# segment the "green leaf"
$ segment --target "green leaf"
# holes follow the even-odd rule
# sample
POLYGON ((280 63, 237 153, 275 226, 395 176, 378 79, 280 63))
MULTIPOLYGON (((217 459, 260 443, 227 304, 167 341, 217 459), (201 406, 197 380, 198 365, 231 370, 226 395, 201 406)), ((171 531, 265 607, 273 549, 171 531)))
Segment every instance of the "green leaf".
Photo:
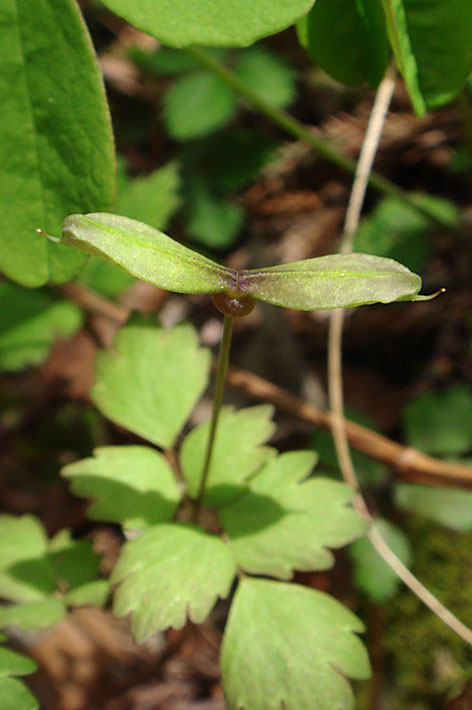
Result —
POLYGON ((312 7, 313 0, 292 0, 288 3, 284 0, 234 0, 222 3, 211 0, 201 0, 197 3, 192 0, 176 0, 171 3, 160 0, 105 0, 105 5, 139 29, 154 36, 165 44, 174 47, 187 47, 195 44, 209 46, 247 46, 260 38, 277 32, 289 26, 312 7))
MULTIPOLYGON (((18 653, 6 648, 0 647, 0 697, 2 710, 38 710, 39 704, 22 682, 11 676, 32 674, 36 669, 36 664, 30 659, 18 653)), ((1 637, 2 642, 5 637, 1 637)))
POLYGON ((472 68, 472 4, 467 0, 430 0, 426 3, 415 0, 382 0, 387 20, 390 39, 399 68, 402 73, 415 110, 419 115, 423 115, 427 108, 436 108, 453 100, 462 88, 472 68))
POLYGON ((144 177, 137 177, 129 181, 125 187, 119 192, 115 207, 116 212, 130 218, 142 221, 157 229, 161 229, 165 227, 171 217, 180 206, 181 200, 178 193, 180 188, 180 181, 178 165, 173 161, 163 167, 144 177))
POLYGON ((72 252, 37 235, 35 231, 39 226, 51 234, 57 233, 66 214, 110 208, 114 198, 114 152, 111 128, 103 85, 89 37, 75 0, 37 0, 32 4, 27 0, 5 0, 0 6, 0 103, 2 107, 2 131, 0 139, 0 230, 0 269, 9 277, 27 286, 39 286, 49 281, 62 282, 70 278, 85 261, 82 254, 72 252))
POLYGON ((63 529, 55 535, 49 544, 48 557, 54 569, 56 578, 62 582, 61 586, 65 585, 69 588, 76 588, 95 579, 99 570, 100 558, 98 554, 93 551, 93 541, 85 539, 74 540, 69 529, 63 529))
POLYGON ((12 515, 1 515, 0 520, 0 597, 17 602, 26 602, 39 600, 55 591, 56 583, 53 567, 47 557, 47 550, 48 542, 43 526, 34 516, 25 515, 19 518, 12 515))
POLYGON ((55 300, 44 292, 29 290, 4 281, 0 283, 0 301, 2 305, 2 316, 0 322, 0 369, 11 371, 19 370, 27 366, 38 365, 45 360, 56 337, 71 337, 80 327, 83 319, 81 310, 73 304, 55 300))
POLYGON ((187 232, 195 241, 213 249, 226 249, 233 245, 241 229, 245 213, 244 208, 240 205, 230 202, 216 194, 207 181, 194 176, 188 184, 188 209, 187 232))
POLYGON ((96 257, 90 256, 88 260, 77 279, 81 283, 109 298, 114 299, 129 288, 135 283, 135 278, 125 271, 114 264, 96 257))
POLYGON ((374 88, 378 85, 386 69, 388 58, 388 44, 384 13, 378 0, 316 0, 310 12, 297 23, 298 34, 300 42, 306 49, 310 57, 328 73, 339 81, 349 85, 367 82, 374 88))
POLYGON ((111 420, 144 438, 164 448, 170 448, 179 434, 196 402, 207 385, 210 362, 210 351, 199 348, 196 332, 190 324, 182 323, 169 330, 163 330, 156 319, 145 319, 137 318, 119 332, 115 340, 113 352, 99 352, 96 362, 96 383, 91 391, 91 396, 98 409, 111 420))
POLYGON ((354 496, 352 489, 341 483, 325 478, 307 478, 315 462, 315 457, 311 452, 302 451, 286 453, 269 462, 249 483, 247 492, 240 498, 219 511, 220 520, 228 536, 230 548, 238 565, 247 572, 289 579, 295 570, 327 569, 334 564, 334 558, 327 547, 339 547, 362 535, 367 527, 365 522, 348 504, 354 496))
POLYGON ((157 523, 171 521, 181 496, 175 477, 165 458, 153 449, 142 446, 111 446, 95 449, 94 458, 88 458, 66 466, 61 472, 71 481, 71 489, 74 494, 84 497, 97 499, 88 507, 87 514, 90 519, 121 523, 125 529, 141 529, 157 523))
POLYGON ((403 484, 397 484, 395 488, 395 503, 401 508, 411 513, 418 513, 438 523, 456 531, 465 532, 472 530, 472 491, 444 488, 436 488, 428 486, 403 484))
POLYGON ((195 623, 202 623, 210 612, 218 597, 225 598, 229 593, 235 573, 235 567, 228 549, 222 540, 193 526, 175 523, 159 525, 152 527, 135 540, 126 544, 112 575, 112 583, 120 582, 115 598, 114 611, 118 617, 133 611, 131 626, 135 639, 140 643, 153 634, 168 627, 180 628, 185 624, 187 616, 195 623))
MULTIPOLYGON (((396 593, 401 581, 398 576, 380 556, 367 536, 351 544, 349 548, 349 554, 354 566, 354 574, 357 585, 371 600, 377 603, 384 603, 390 600, 396 593)), ((397 557, 407 566, 412 562, 411 548, 408 539, 398 527, 383 519, 375 519, 375 525, 384 540, 397 557)))
POLYGON ((63 598, 65 603, 69 606, 80 606, 89 605, 103 607, 107 602, 110 592, 110 585, 108 580, 101 579, 89 582, 67 592, 63 598))
POLYGON ((230 119, 235 111, 236 101, 233 91, 224 81, 215 75, 208 72, 196 72, 178 79, 166 93, 164 99, 163 115, 166 128, 170 136, 178 140, 187 140, 206 135, 226 124, 230 119))
MULTIPOLYGON (((262 445, 273 434, 275 427, 271 419, 274 409, 269 405, 261 405, 236 411, 231 406, 221 410, 205 492, 204 500, 207 505, 223 505, 242 493, 242 483, 274 454, 274 450, 262 445)), ((192 430, 183 441, 180 451, 180 460, 182 471, 190 497, 195 498, 199 492, 209 431, 209 421, 192 430)))
POLYGON ((456 455, 465 453, 472 448, 472 389, 464 384, 456 384, 442 391, 421 393, 408 404, 404 411, 404 426, 408 444, 428 453, 438 455, 456 455))
POLYGON ((370 672, 367 654, 361 642, 351 632, 364 630, 362 623, 336 600, 321 592, 297 585, 247 578, 241 582, 234 598, 224 636, 221 657, 223 686, 228 710, 280 710, 281 704, 287 710, 353 710, 354 696, 346 678, 366 679, 370 672))
POLYGON ((14 625, 22 630, 29 631, 35 631, 52 627, 57 623, 63 620, 65 616, 65 608, 63 603, 60 599, 52 597, 37 601, 20 604, 14 604, 7 606, 0 606, 0 627, 14 625))
POLYGON ((417 296, 421 286, 421 278, 393 260, 362 254, 347 254, 327 256, 266 268, 239 271, 221 266, 146 225, 126 218, 104 213, 83 216, 74 214, 66 219, 63 226, 62 241, 118 264, 134 275, 162 288, 182 293, 228 293, 234 296, 249 296, 275 305, 302 310, 330 309, 340 307, 349 307, 379 302, 384 303, 400 300, 423 300, 429 297, 417 296))
POLYGON ((263 98, 267 103, 280 108, 285 108, 293 102, 296 96, 295 74, 292 68, 278 56, 260 46, 250 48, 241 52, 236 61, 235 70, 236 75, 263 98))

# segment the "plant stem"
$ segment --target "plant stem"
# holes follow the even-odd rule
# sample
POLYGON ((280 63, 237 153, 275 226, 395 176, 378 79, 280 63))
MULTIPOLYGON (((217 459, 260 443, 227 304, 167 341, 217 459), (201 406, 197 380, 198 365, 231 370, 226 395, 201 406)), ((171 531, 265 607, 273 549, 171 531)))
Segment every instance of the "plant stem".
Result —
MULTIPOLYGON (((342 152, 329 142, 319 137, 307 128, 299 121, 286 112, 272 105, 231 71, 210 56, 203 49, 196 47, 191 47, 186 50, 194 59, 224 81, 250 105, 256 108, 269 119, 292 136, 305 142, 321 156, 338 167, 352 175, 356 174, 357 162, 342 152)), ((368 184, 382 195, 396 198, 405 204, 415 209, 435 224, 445 225, 440 217, 429 212, 427 208, 417 204, 415 197, 403 190, 387 179, 371 170, 368 176, 368 184)))
POLYGON ((219 349, 213 397, 212 413, 209 434, 202 473, 199 492, 196 501, 194 518, 197 520, 201 509, 210 467, 220 412, 224 393, 231 341, 234 320, 231 316, 225 315, 223 323, 223 331, 219 349))

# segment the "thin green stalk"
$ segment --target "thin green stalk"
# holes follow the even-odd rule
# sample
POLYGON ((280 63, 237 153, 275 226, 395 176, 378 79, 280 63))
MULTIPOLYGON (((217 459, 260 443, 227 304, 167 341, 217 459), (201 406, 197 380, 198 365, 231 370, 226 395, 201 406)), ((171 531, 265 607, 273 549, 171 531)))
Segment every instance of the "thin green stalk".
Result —
POLYGON ((202 476, 198 496, 196 500, 195 513, 195 519, 198 519, 202 504, 209 472, 216 434, 226 381, 226 377, 234 320, 231 316, 225 315, 224 317, 222 338, 220 343, 215 381, 210 429, 202 472, 202 476))
MULTIPOLYGON (((277 125, 295 138, 304 141, 322 157, 352 175, 356 172, 357 162, 342 152, 329 142, 312 133, 299 121, 284 111, 273 106, 237 76, 199 47, 191 47, 186 50, 195 60, 219 77, 233 89, 244 101, 258 110, 277 125)), ((446 224, 440 217, 429 212, 427 208, 417 204, 415 197, 403 190, 387 179, 372 171, 369 176, 368 183, 371 187, 383 195, 396 198, 419 212, 434 223, 444 225, 446 224)))

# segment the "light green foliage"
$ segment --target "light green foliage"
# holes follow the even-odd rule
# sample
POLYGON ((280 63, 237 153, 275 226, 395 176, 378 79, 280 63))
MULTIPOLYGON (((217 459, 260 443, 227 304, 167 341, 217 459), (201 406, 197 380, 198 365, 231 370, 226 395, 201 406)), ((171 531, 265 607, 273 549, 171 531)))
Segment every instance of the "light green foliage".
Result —
POLYGON ((288 3, 284 0, 228 0, 222 3, 211 0, 201 0, 197 3, 192 0, 175 0, 171 3, 166 0, 105 0, 105 5, 139 29, 154 36, 165 44, 174 47, 187 47, 192 45, 237 47, 251 44, 259 38, 275 33, 291 25, 299 17, 309 10, 314 0, 292 0, 288 3))
MULTIPOLYGON (((430 249, 428 233, 431 229, 431 221, 424 215, 412 207, 403 203, 395 198, 387 198, 380 203, 369 217, 364 220, 354 236, 354 248, 355 252, 370 253, 379 256, 393 258, 414 271, 421 271, 430 249)), ((436 198, 420 196, 416 200, 418 205, 437 215, 443 221, 450 223, 451 227, 457 225, 460 218, 459 212, 451 202, 436 198)))
POLYGON ((394 260, 363 254, 331 255, 267 268, 239 271, 222 266, 183 246, 164 234, 142 223, 112 214, 100 213, 83 216, 73 214, 64 221, 61 241, 120 265, 132 274, 163 288, 183 293, 236 293, 284 307, 305 310, 325 309, 363 305, 377 302, 388 303, 398 300, 422 300, 428 297, 418 296, 422 279, 394 260))
POLYGON ((202 623, 210 612, 218 597, 224 598, 228 595, 236 570, 227 546, 220 538, 206 533, 194 526, 174 523, 157 525, 147 530, 137 539, 126 544, 112 575, 112 583, 120 583, 115 595, 114 611, 119 617, 133 611, 131 623, 133 634, 137 642, 141 642, 153 634, 168 627, 181 628, 188 618, 195 623, 202 623))
POLYGON ((301 451, 283 454, 270 462, 249 481, 247 492, 234 502, 219 511, 220 520, 229 538, 230 547, 238 565, 247 572, 287 579, 291 577, 294 570, 327 569, 333 565, 335 559, 327 548, 342 546, 363 534, 366 529, 366 522, 347 504, 354 498, 352 489, 336 481, 318 477, 306 478, 314 465, 315 457, 311 452, 301 451))
POLYGON ((38 365, 44 361, 55 338, 72 336, 80 327, 83 319, 81 310, 73 304, 53 299, 50 295, 40 291, 32 291, 4 281, 0 285, 0 302, 2 306, 0 325, 0 369, 11 371, 19 370, 27 366, 38 365))
POLYGON ((51 234, 57 233, 66 214, 110 208, 114 197, 114 153, 110 122, 103 87, 89 37, 75 0, 4 0, 0 5, 0 103, 2 107, 2 129, 0 139, 0 271, 27 286, 38 286, 48 281, 61 282, 71 277, 85 261, 82 255, 47 241, 34 232, 39 226, 51 234))
POLYGON ((188 201, 188 209, 187 232, 195 241, 205 245, 210 248, 217 249, 227 248, 233 245, 239 233, 245 214, 244 208, 240 205, 221 199, 214 191, 208 181, 202 180, 196 175, 189 184, 188 201))
POLYGON ((225 697, 229 710, 280 710, 281 703, 286 710, 351 710, 354 706, 353 694, 346 677, 363 679, 369 677, 369 664, 366 652, 361 642, 351 632, 364 630, 362 623, 338 602, 324 593, 298 585, 246 578, 241 582, 234 599, 225 631, 221 657, 221 667, 225 697))
MULTIPOLYGON (((13 676, 29 675, 36 670, 36 664, 30 659, 12 650, 0 647, 0 697, 2 710, 38 710, 39 704, 22 682, 13 676)), ((4 636, 0 634, 0 642, 5 640, 4 636)))
POLYGON ((472 389, 464 384, 457 384, 441 391, 429 392, 424 392, 415 397, 404 410, 404 427, 408 444, 428 453, 438 455, 458 455, 466 453, 472 446, 472 389))
POLYGON ((468 491, 450 488, 436 488, 429 486, 402 484, 396 484, 395 489, 395 503, 401 508, 412 513, 417 513, 456 531, 472 531, 472 492, 468 491))
POLYGON ((137 318, 118 333, 113 351, 98 353, 96 364, 96 383, 91 391, 91 397, 101 412, 111 420, 163 448, 170 448, 179 434, 196 402, 207 385, 211 353, 198 347, 197 334, 191 325, 183 323, 169 330, 163 330, 156 319, 137 318))
POLYGON ((198 72, 180 77, 165 95, 164 110, 163 114, 167 131, 171 137, 181 140, 186 140, 206 135, 226 124, 233 114, 235 107, 235 97, 231 88, 220 78, 208 72, 198 72))
MULTIPOLYGON (((236 411, 229 406, 221 410, 217 431, 206 487, 204 500, 207 505, 222 505, 241 494, 242 484, 251 474, 261 466, 275 453, 273 449, 262 445, 270 438, 275 428, 271 420, 273 409, 270 405, 261 405, 236 411)), ((209 432, 209 421, 191 431, 183 441, 180 452, 180 460, 182 471, 190 497, 195 498, 199 492, 206 448, 209 432)))
POLYGON ((435 108, 453 100, 462 88, 472 68, 472 5, 469 0, 430 0, 426 3, 415 0, 382 0, 386 15, 390 39, 399 68, 402 73, 415 110, 419 115, 423 115, 428 108, 435 108))
POLYGON ((88 508, 87 514, 90 519, 119 523, 126 529, 141 529, 157 523, 171 521, 181 496, 175 477, 165 458, 153 449, 142 446, 110 446, 96 449, 93 458, 88 458, 66 466, 62 472, 70 480, 72 492, 83 497, 96 499, 88 508))
MULTIPOLYGON (((349 554, 354 565, 354 572, 355 580, 360 589, 373 601, 377 603, 384 603, 390 600, 396 593, 401 583, 399 578, 378 554, 367 536, 354 542, 349 548, 349 554)), ((398 527, 383 519, 376 519, 374 523, 380 534, 396 556, 408 567, 411 562, 411 549, 408 539, 398 527)))
POLYGON ((64 617, 66 604, 104 602, 104 584, 96 585, 100 557, 92 551, 91 542, 86 540, 74 540, 67 529, 61 531, 49 542, 44 528, 36 518, 27 515, 20 517, 3 514, 0 518, 0 598, 16 603, 9 606, 0 606, 0 626, 15 624, 24 629, 36 629, 54 625, 64 617), (74 591, 76 598, 69 602, 64 596, 58 597, 58 591, 62 593, 74 591))
POLYGON ((300 42, 306 49, 313 60, 336 79, 348 85, 368 82, 371 87, 376 87, 382 78, 387 65, 388 55, 388 44, 384 14, 379 0, 316 0, 310 12, 297 23, 298 34, 300 42))
POLYGON ((235 74, 251 88, 270 104, 283 109, 288 106, 294 101, 296 93, 295 78, 293 70, 278 56, 261 46, 250 48, 241 52, 235 65, 235 74))
MULTIPOLYGON (((115 207, 115 211, 128 217, 146 222, 156 229, 164 228, 172 216, 177 211, 181 201, 179 194, 180 180, 177 163, 172 162, 146 176, 129 179, 125 176, 119 189, 115 207)), ((79 280, 87 285, 109 297, 115 297, 128 288, 134 283, 134 279, 121 269, 110 263, 92 256, 80 273, 79 280)))

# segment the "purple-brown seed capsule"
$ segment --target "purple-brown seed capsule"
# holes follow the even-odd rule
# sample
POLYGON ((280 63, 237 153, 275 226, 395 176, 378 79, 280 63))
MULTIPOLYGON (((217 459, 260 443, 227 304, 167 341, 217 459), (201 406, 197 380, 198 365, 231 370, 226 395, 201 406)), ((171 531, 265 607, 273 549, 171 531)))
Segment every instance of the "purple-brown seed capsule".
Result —
POLYGON ((210 295, 216 308, 225 315, 234 318, 242 317, 248 315, 253 309, 256 302, 254 298, 250 296, 246 296, 242 295, 238 296, 233 296, 223 293, 219 293, 210 295))

